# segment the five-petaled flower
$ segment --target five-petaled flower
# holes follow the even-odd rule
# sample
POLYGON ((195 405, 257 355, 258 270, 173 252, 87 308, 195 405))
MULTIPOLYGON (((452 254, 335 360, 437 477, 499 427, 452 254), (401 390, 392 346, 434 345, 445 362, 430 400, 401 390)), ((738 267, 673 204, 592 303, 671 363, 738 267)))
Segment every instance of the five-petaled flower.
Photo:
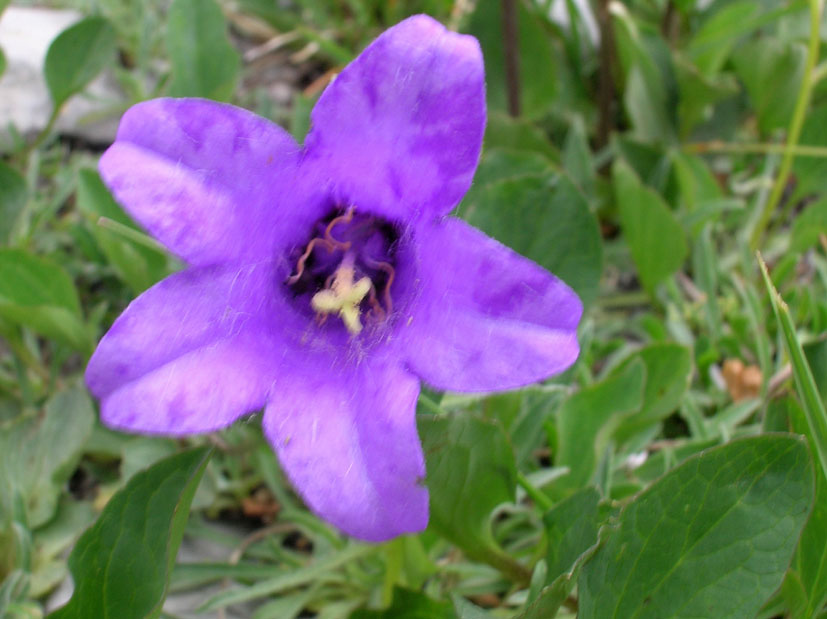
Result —
POLYGON ((425 528, 429 516, 424 461, 414 419, 420 380, 438 389, 470 392, 510 389, 541 380, 570 366, 578 355, 576 331, 582 308, 577 296, 556 277, 449 214, 468 189, 478 161, 485 122, 485 87, 481 51, 475 38, 450 32, 431 18, 416 15, 383 33, 326 88, 312 113, 312 130, 301 148, 281 128, 242 109, 197 99, 158 99, 136 105, 123 116, 116 140, 99 161, 102 178, 131 215, 190 266, 150 288, 129 305, 100 343, 85 372, 88 386, 102 402, 101 417, 107 425, 127 431, 173 435, 215 431, 263 407, 263 429, 293 485, 313 511, 352 536, 376 541, 425 528))

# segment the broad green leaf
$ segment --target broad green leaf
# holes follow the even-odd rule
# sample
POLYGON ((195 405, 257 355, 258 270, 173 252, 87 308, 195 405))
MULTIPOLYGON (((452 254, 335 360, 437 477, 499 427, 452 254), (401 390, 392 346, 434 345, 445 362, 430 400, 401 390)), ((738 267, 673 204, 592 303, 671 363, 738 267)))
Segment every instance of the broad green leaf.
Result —
POLYGON ((658 143, 671 141, 675 134, 674 124, 670 118, 667 98, 657 74, 647 74, 638 66, 634 66, 629 73, 623 99, 625 108, 634 128, 633 136, 644 141, 658 143))
POLYGON ((815 451, 823 473, 827 476, 827 411, 819 393, 818 388, 799 341, 787 306, 774 287, 765 263, 759 254, 759 263, 775 316, 783 336, 791 363, 797 391, 805 414, 809 431, 807 434, 815 447, 815 451))
POLYGON ((673 169, 673 173, 681 198, 688 209, 693 210, 708 202, 720 200, 723 196, 720 186, 710 170, 707 162, 699 156, 692 155, 678 151, 670 153, 673 169))
POLYGON ((570 593, 573 586, 567 574, 563 574, 556 581, 542 590, 538 598, 526 606, 524 610, 515 617, 515 619, 550 619, 556 616, 560 608, 570 593))
POLYGON ((738 91, 738 85, 734 77, 728 74, 709 76, 702 73, 699 69, 683 56, 675 54, 674 61, 676 77, 680 94, 677 117, 680 124, 680 136, 686 136, 690 134, 693 128, 703 120, 706 112, 711 106, 728 97, 735 95, 738 91))
POLYGON ((577 117, 573 121, 569 130, 566 135, 563 153, 563 167, 571 178, 584 193, 590 197, 595 196, 596 174, 595 164, 589 144, 586 129, 581 119, 577 117))
MULTIPOLYGON (((555 65, 558 54, 552 44, 549 34, 543 27, 539 19, 522 3, 518 3, 519 51, 521 114, 525 116, 538 116, 547 111, 554 99, 556 91, 555 65)), ((502 10, 499 2, 478 2, 470 20, 468 31, 478 39, 482 48, 486 68, 487 96, 489 108, 499 110, 506 110, 506 96, 505 59, 502 28, 502 10)))
POLYGON ((116 42, 115 30, 107 20, 101 17, 88 17, 64 30, 50 45, 45 59, 44 74, 55 108, 60 106, 73 95, 81 91, 114 57, 116 42))
POLYGON ((528 150, 518 150, 503 148, 491 148, 486 150, 481 159, 474 177, 474 181, 469 193, 470 194, 495 182, 506 180, 512 180, 518 177, 544 174, 554 171, 553 165, 548 158, 539 153, 528 150))
POLYGON ((753 617, 781 582, 813 500, 813 469, 805 441, 788 435, 765 435, 736 441, 692 457, 651 486, 623 509, 616 527, 606 531, 600 549, 584 566, 579 579, 579 617, 584 619, 608 617, 664 618, 679 617, 753 617))
POLYGON ((598 524, 598 510, 599 494, 595 488, 587 487, 555 504, 543 518, 548 541, 547 561, 548 569, 547 582, 552 582, 562 575, 570 571, 579 557, 597 542, 598 524))
POLYGON ((166 274, 166 257, 160 252, 134 242, 108 229, 103 228, 97 223, 100 217, 104 217, 135 230, 140 230, 118 205, 95 171, 87 169, 80 171, 79 176, 77 199, 79 209, 89 217, 91 230, 98 244, 117 273, 137 294, 141 292, 155 283, 166 274))
POLYGON ((517 478, 514 457, 504 432, 498 424, 482 421, 468 414, 439 417, 419 417, 418 426, 427 462, 427 484, 430 494, 430 526, 457 545, 470 557, 482 560, 501 555, 492 536, 490 522, 492 512, 497 505, 514 501, 517 478))
POLYGON ((90 436, 95 418, 94 410, 86 392, 78 387, 57 394, 50 399, 39 413, 21 415, 11 421, 0 425, 0 513, 11 514, 14 510, 14 502, 21 499, 25 512, 26 524, 33 529, 47 522, 54 514, 61 487, 72 474, 86 440, 90 436))
POLYGON ((613 180, 615 196, 619 209, 623 231, 644 288, 652 294, 658 283, 679 269, 688 253, 687 245, 682 228, 672 213, 659 195, 649 188, 643 185, 628 165, 620 161, 613 166, 613 180))
MULTIPOLYGON (((827 553, 823 552, 827 545, 827 479, 821 470, 816 468, 816 494, 813 510, 802 532, 794 558, 786 577, 783 589, 790 605, 791 617, 816 617, 819 610, 823 610, 827 602, 827 553)), ((803 411, 799 405, 793 401, 790 419, 794 431, 807 434, 807 422, 803 411)), ((811 450, 815 452, 815 445, 810 441, 811 450)))
POLYGON ((175 455, 134 476, 127 485, 110 499, 94 526, 82 536, 69 557, 69 565, 75 585, 75 590, 68 604, 51 615, 56 619, 97 617, 119 619, 158 617, 167 593, 169 578, 189 514, 190 505, 211 453, 206 447, 175 455))
POLYGON ((240 73, 240 57, 227 38, 226 25, 221 9, 215 0, 173 0, 168 13, 166 46, 172 65, 172 80, 169 91, 172 96, 195 96, 228 101, 233 95, 240 73))
POLYGON ((391 606, 384 610, 358 610, 350 615, 350 619, 455 619, 456 617, 451 603, 447 602, 437 601, 421 593, 396 586, 393 592, 393 600, 391 606))
POLYGON ((741 0, 722 5, 722 7, 703 23, 689 42, 688 51, 690 57, 704 75, 712 77, 718 73, 728 58, 735 44, 762 24, 772 21, 780 11, 765 12, 760 3, 753 0, 741 0))
POLYGON ((647 142, 673 142, 676 135, 675 109, 677 101, 677 84, 668 47, 657 31, 635 20, 623 4, 618 3, 611 6, 617 49, 625 83, 623 99, 626 111, 632 122, 635 137, 647 142))
POLYGON ((543 156, 553 163, 560 163, 561 155, 548 138, 535 124, 523 119, 514 119, 503 113, 492 111, 488 117, 484 139, 484 147, 486 151, 495 148, 536 153, 543 156))
POLYGON ((612 147, 618 157, 631 167, 645 185, 664 195, 669 187, 672 164, 669 153, 673 151, 666 151, 661 147, 643 142, 622 134, 613 134, 612 139, 612 147))
POLYGON ((25 179, 14 169, 0 161, 0 246, 9 242, 15 224, 26 203, 28 191, 25 179))
POLYGON ((0 78, 1 78, 5 70, 6 66, 6 60, 5 55, 1 47, 0 50, 0 78))
POLYGON ((0 317, 31 329, 45 336, 60 340, 81 351, 88 352, 92 346, 91 337, 82 320, 79 300, 73 282, 61 267, 48 260, 19 249, 0 249, 0 317))
POLYGON ((615 436, 620 442, 624 442, 636 433, 658 423, 678 408, 689 386, 692 372, 692 359, 690 351, 681 345, 670 343, 652 344, 630 356, 615 372, 622 372, 626 367, 639 359, 645 365, 646 375, 642 407, 634 413, 623 418, 619 423, 615 436))
POLYGON ((555 482, 555 486, 577 489, 587 484, 593 476, 615 430, 623 417, 639 410, 643 403, 644 386, 646 381, 646 368, 642 361, 636 360, 621 371, 598 383, 585 388, 569 397, 559 410, 557 421, 557 440, 555 465, 568 467, 570 472, 555 482))
POLYGON ((566 176, 555 174, 544 174, 491 183, 473 194, 477 202, 468 204, 464 216, 470 223, 519 253, 533 260, 553 273, 574 289, 586 305, 596 298, 602 267, 602 245, 598 221, 589 208, 584 196, 566 176))
POLYGON ((771 38, 765 37, 741 45, 732 56, 737 75, 745 85, 758 118, 759 126, 764 133, 779 128, 787 128, 797 99, 790 94, 798 91, 803 77, 806 54, 806 49, 803 44, 782 42, 771 38))
POLYGON ((805 210, 794 219, 790 243, 790 247, 793 251, 802 252, 814 247, 818 244, 820 235, 827 234, 827 198, 822 198, 817 201, 807 206, 805 210))

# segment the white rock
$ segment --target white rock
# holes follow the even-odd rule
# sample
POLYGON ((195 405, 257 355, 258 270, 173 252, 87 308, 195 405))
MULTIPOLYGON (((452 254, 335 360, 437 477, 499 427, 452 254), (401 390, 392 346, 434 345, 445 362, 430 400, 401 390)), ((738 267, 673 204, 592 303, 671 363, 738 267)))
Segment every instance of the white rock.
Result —
MULTIPOLYGON (((43 74, 43 65, 49 45, 63 30, 84 17, 76 11, 10 6, 0 15, 0 44, 8 64, 0 79, 0 136, 7 136, 7 127, 10 123, 22 134, 36 133, 45 128, 52 110, 52 105, 43 74)), ((96 142, 113 141, 118 120, 116 116, 90 122, 88 118, 93 114, 99 114, 123 98, 112 79, 104 75, 97 78, 84 92, 72 97, 65 106, 57 123, 57 130, 63 133, 84 138, 96 142)))

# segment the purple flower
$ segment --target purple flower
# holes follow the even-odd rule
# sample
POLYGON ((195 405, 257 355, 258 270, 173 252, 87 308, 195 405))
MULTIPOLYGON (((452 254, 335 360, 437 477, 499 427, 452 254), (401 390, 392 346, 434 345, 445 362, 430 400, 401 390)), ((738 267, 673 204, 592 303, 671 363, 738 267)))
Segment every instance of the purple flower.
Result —
POLYGON ((352 536, 376 541, 425 528, 429 516, 424 463, 414 417, 420 379, 438 389, 470 392, 510 389, 541 380, 568 367, 578 356, 576 330, 582 307, 576 295, 553 275, 457 219, 447 216, 468 189, 478 160, 485 123, 483 60, 476 39, 447 31, 432 18, 417 15, 386 31, 340 74, 322 95, 312 114, 313 128, 302 149, 280 127, 239 108, 196 99, 158 99, 136 105, 123 116, 116 141, 100 159, 100 172, 119 202, 155 237, 189 264, 133 301, 101 341, 87 368, 86 382, 101 402, 104 423, 126 431, 178 435, 218 430, 263 407, 263 428, 289 479, 313 511, 352 536))

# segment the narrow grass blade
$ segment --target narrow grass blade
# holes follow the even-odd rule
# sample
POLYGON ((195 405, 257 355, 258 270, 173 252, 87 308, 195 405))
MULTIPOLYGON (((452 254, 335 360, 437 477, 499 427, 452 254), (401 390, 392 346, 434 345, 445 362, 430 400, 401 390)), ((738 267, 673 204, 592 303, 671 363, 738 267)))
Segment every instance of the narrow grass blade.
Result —
POLYGON ((805 414, 812 441, 816 448, 819 461, 823 471, 827 476, 827 412, 818 392, 817 386, 800 343, 797 338, 794 325, 787 306, 776 290, 771 280, 765 263, 759 253, 758 259, 774 312, 781 328, 791 361, 795 381, 805 414))

